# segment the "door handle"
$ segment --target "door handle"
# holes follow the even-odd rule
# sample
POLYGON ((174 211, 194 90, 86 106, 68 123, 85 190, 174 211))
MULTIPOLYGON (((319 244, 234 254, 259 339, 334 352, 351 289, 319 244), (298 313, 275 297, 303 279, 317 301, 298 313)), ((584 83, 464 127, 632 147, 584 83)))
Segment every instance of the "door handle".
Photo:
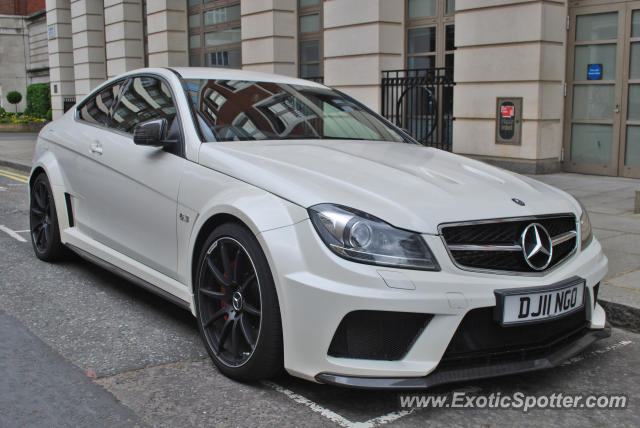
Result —
POLYGON ((100 143, 96 141, 97 142, 92 142, 90 146, 90 151, 95 154, 100 155, 103 153, 103 149, 101 144, 100 143))
POLYGON ((614 111, 615 113, 619 113, 620 111, 619 104, 616 104, 615 108, 614 106, 614 111))

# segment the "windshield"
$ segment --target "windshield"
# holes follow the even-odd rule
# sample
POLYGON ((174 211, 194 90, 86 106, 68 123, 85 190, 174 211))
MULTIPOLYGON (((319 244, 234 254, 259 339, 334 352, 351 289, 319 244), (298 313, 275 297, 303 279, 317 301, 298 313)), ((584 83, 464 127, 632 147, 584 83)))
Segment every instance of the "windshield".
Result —
POLYGON ((220 80, 187 80, 187 91, 197 116, 196 120, 205 141, 273 140, 296 139, 339 139, 407 142, 398 131, 384 122, 374 113, 356 101, 333 89, 267 82, 220 80))

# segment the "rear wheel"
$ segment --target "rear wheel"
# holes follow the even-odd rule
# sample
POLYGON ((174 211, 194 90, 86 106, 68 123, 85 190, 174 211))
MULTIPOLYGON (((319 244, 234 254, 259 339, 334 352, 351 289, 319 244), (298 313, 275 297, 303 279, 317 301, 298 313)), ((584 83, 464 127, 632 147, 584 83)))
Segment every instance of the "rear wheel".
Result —
POLYGON ((30 233, 32 245, 36 255, 39 259, 50 262, 61 259, 66 253, 65 248, 61 242, 56 210, 52 191, 46 175, 43 173, 36 177, 32 185, 30 193, 30 233))
POLYGON ((242 381, 253 381, 274 376, 282 370, 282 335, 279 305, 272 276, 265 257, 257 241, 251 232, 241 225, 230 223, 217 227, 206 241, 200 254, 195 287, 195 302, 200 331, 207 350, 217 367, 227 376, 242 381))

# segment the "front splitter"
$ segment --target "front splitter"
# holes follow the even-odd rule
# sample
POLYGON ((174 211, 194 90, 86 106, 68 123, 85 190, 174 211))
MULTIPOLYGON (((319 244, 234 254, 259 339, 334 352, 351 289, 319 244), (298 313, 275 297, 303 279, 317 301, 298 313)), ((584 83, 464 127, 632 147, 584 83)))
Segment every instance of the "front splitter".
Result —
POLYGON ((392 378, 358 377, 324 373, 318 374, 315 378, 318 382, 342 387, 358 389, 409 390, 416 390, 427 389, 438 385, 524 373, 556 367, 591 345, 598 340, 611 336, 611 328, 607 326, 603 329, 595 330, 588 330, 586 334, 568 344, 561 347, 540 358, 463 368, 447 369, 437 369, 425 377, 392 378))

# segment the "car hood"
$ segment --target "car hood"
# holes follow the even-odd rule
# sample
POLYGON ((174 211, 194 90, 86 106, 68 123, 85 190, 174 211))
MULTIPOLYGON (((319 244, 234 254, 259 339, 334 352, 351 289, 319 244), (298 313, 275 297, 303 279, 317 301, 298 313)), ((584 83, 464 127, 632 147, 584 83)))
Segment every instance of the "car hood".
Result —
POLYGON ((321 203, 333 203, 355 208, 375 216, 397 227, 423 233, 437 233, 437 226, 442 223, 472 220, 574 212, 579 212, 579 207, 573 198, 561 191, 545 184, 468 158, 436 149, 410 144, 370 141, 336 140, 289 140, 285 141, 253 141, 205 143, 201 145, 198 163, 256 186, 306 208, 321 203), (525 206, 518 205, 513 198, 523 201, 525 206))

